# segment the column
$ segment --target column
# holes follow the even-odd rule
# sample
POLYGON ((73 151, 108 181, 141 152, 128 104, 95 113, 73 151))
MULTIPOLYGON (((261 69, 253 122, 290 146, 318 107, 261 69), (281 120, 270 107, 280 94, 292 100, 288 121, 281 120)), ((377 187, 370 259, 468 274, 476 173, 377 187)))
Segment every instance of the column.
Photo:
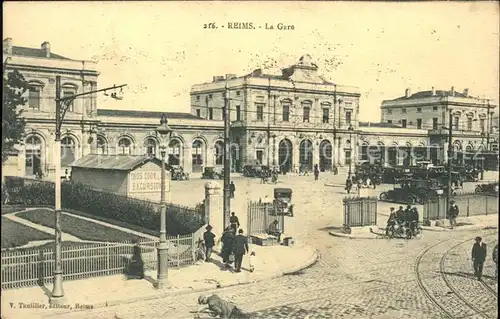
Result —
POLYGON ((185 145, 182 150, 183 154, 182 155, 182 159, 181 166, 182 166, 185 173, 187 174, 191 174, 192 172, 192 157, 191 152, 192 148, 191 145, 188 145, 190 146, 185 145))
POLYGON ((447 163, 448 159, 448 147, 449 143, 447 142, 446 141, 443 145, 443 149, 442 147, 441 152, 442 156, 441 156, 443 164, 447 163))
POLYGON ((298 171, 296 172, 298 172, 300 167, 300 152, 299 147, 300 149, 300 144, 297 144, 295 139, 292 143, 293 147, 293 155, 292 172, 298 171))
POLYGON ((204 201, 205 211, 205 217, 206 223, 213 227, 213 232, 219 239, 222 234, 224 230, 223 217, 223 205, 222 190, 218 182, 214 181, 209 182, 205 183, 205 197, 204 201))
POLYGON ((343 166, 343 162, 344 154, 343 146, 341 142, 341 138, 339 136, 337 139, 336 145, 337 151, 337 155, 338 155, 336 159, 337 163, 337 165, 339 165, 343 166))
POLYGON ((338 148, 338 142, 335 136, 332 139, 332 165, 338 166, 338 159, 339 155, 338 148))

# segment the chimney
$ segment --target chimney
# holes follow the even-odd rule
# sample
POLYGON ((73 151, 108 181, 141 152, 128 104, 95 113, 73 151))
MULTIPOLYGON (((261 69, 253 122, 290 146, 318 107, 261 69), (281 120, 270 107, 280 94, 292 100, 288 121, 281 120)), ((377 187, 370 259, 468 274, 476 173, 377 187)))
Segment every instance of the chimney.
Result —
POLYGON ((455 96, 455 90, 454 86, 452 86, 450 92, 451 90, 451 96, 455 96))
POLYGON ((469 90, 470 89, 466 88, 463 90, 463 94, 467 97, 469 97, 469 90))
POLYGON ((224 80, 224 76, 213 76, 213 82, 216 82, 224 80))
POLYGON ((46 41, 41 44, 41 50, 45 55, 45 57, 50 58, 50 43, 46 41))
POLYGON ((3 52, 7 54, 12 54, 12 38, 5 38, 3 41, 3 52))
POLYGON ((436 91, 434 86, 433 85, 431 91, 432 89, 432 96, 435 96, 436 95, 436 91))
POLYGON ((408 98, 411 96, 411 92, 410 88, 407 88, 405 92, 405 97, 408 98))
POLYGON ((236 77, 236 74, 226 74, 226 79, 228 80, 232 79, 236 77))

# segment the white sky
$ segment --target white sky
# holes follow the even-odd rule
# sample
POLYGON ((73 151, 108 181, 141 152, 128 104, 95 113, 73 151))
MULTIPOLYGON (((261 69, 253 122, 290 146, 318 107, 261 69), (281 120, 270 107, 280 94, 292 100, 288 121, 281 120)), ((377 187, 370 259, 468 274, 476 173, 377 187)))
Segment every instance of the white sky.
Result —
POLYGON ((117 84, 128 84, 123 100, 117 101, 100 97, 98 108, 108 108, 165 111, 189 111, 189 92, 191 85, 212 80, 212 76, 230 73, 242 75, 275 61, 282 68, 296 62, 303 54, 310 54, 326 78, 338 84, 355 85, 361 88, 361 120, 377 121, 381 118, 379 108, 382 100, 402 96, 407 87, 415 92, 432 88, 449 90, 453 85, 458 92, 468 87, 470 94, 489 97, 497 101, 499 94, 499 5, 495 2, 468 3, 446 2, 433 3, 273 2, 59 2, 20 3, 8 2, 3 4, 4 37, 13 37, 13 45, 37 47, 44 41, 50 41, 52 52, 72 58, 98 61, 99 87, 117 84), (256 30, 227 30, 227 22, 252 22, 263 27, 256 30), (266 31, 263 26, 266 22, 270 24, 282 23, 295 25, 295 31, 266 31), (203 29, 203 23, 226 24, 225 29, 211 30, 203 29))

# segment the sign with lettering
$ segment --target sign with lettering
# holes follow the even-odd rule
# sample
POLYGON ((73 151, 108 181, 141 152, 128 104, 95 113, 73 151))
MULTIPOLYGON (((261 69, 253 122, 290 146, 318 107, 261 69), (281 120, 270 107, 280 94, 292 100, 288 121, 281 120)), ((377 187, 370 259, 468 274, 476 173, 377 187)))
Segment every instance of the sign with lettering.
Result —
MULTIPOLYGON (((161 192, 161 171, 136 171, 130 173, 130 181, 129 192, 133 193, 144 192, 161 192)), ((168 174, 166 174, 166 191, 168 191, 169 183, 170 185, 168 178, 168 174)))

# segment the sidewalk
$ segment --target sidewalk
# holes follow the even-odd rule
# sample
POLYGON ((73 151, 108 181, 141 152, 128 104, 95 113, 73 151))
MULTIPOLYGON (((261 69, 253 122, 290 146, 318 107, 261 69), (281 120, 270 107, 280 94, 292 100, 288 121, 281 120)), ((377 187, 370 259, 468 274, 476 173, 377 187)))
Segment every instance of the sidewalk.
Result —
POLYGON ((248 254, 244 258, 241 273, 234 273, 229 270, 221 270, 222 264, 219 256, 213 255, 213 263, 200 262, 195 265, 177 269, 173 268, 169 269, 168 276, 169 288, 159 291, 153 287, 156 277, 156 271, 147 271, 145 280, 126 280, 123 275, 119 275, 64 282, 64 288, 66 300, 64 304, 70 309, 49 309, 48 297, 52 289, 52 285, 11 290, 3 290, 1 303, 2 311, 2 319, 21 318, 44 318, 70 311, 85 311, 77 307, 97 308, 116 305, 138 301, 165 297, 167 296, 244 284, 265 280, 293 273, 308 267, 316 262, 318 255, 316 250, 310 246, 298 242, 293 247, 281 246, 264 246, 251 245, 251 251, 255 251, 256 255, 254 259, 255 270, 252 274, 248 271, 249 267, 248 254), (32 309, 20 309, 20 303, 31 305, 32 309))
MULTIPOLYGON (((423 231, 471 231, 485 229, 498 228, 498 214, 493 214, 489 215, 482 215, 466 217, 458 217, 457 222, 458 226, 453 229, 450 228, 448 220, 444 220, 432 221, 432 226, 422 226, 423 231)), ((381 239, 386 238, 385 233, 385 225, 379 225, 378 226, 352 227, 350 235, 343 231, 343 227, 330 227, 329 232, 331 236, 353 239, 381 239)))

